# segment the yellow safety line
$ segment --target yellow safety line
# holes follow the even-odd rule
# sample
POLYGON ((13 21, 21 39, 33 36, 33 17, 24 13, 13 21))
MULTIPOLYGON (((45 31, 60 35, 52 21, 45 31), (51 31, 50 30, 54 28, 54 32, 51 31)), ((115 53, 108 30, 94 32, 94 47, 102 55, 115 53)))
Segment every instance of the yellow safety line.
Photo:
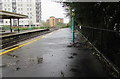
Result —
MULTIPOLYGON (((0 56, 8 53, 9 52, 10 52, 19 48, 29 44, 41 39, 47 37, 49 35, 53 34, 53 32, 50 33, 46 35, 36 39, 26 43, 16 47, 8 50, 1 53, 0 52, 0 56)), ((58 31, 58 30, 57 29, 57 31, 58 31)), ((54 30, 54 32, 55 32, 55 31, 54 30)))

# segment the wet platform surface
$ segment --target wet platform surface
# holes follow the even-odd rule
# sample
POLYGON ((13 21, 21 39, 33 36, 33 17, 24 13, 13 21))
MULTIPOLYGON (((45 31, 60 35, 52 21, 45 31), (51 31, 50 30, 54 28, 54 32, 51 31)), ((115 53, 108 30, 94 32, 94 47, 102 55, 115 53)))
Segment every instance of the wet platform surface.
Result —
POLYGON ((82 77, 86 78, 91 77, 97 77, 97 78, 101 77, 105 77, 109 76, 107 75, 99 61, 93 56, 90 50, 75 48, 77 47, 68 47, 68 46, 71 42, 71 30, 68 28, 64 28, 66 29, 61 29, 57 31, 54 32, 46 37, 32 43, 24 46, 18 49, 11 52, 10 54, 2 56, 2 61, 6 66, 2 68, 2 76, 5 77, 82 77))

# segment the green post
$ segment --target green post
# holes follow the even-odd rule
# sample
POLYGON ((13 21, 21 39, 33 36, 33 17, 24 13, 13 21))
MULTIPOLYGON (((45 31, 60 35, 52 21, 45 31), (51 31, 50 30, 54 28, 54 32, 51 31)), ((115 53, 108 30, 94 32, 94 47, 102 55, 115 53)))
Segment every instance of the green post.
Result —
POLYGON ((74 17, 75 13, 74 15, 74 10, 72 10, 72 38, 73 44, 75 42, 74 39, 75 39, 74 32, 74 17))
POLYGON ((72 40, 74 44, 74 16, 72 16, 72 40))

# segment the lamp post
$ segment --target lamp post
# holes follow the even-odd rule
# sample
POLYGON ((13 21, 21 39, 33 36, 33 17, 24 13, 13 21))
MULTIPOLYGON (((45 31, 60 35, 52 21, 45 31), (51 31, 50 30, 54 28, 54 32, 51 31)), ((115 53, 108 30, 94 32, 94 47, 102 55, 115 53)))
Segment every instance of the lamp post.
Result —
POLYGON ((74 9, 72 9, 72 42, 74 43, 75 42, 74 39, 75 39, 74 32, 74 18, 75 14, 74 13, 74 9))

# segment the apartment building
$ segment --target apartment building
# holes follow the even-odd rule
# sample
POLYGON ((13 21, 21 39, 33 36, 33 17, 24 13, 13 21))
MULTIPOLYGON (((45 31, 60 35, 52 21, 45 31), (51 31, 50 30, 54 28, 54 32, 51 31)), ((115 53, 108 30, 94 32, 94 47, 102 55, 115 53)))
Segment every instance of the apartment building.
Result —
POLYGON ((56 18, 53 16, 52 16, 48 19, 47 19, 46 23, 47 21, 47 25, 48 23, 51 27, 55 27, 56 24, 60 23, 64 23, 64 19, 62 18, 56 18))
MULTIPOLYGON (((0 10, 9 11, 9 12, 13 12, 21 14, 28 15, 28 18, 24 19, 20 19, 20 26, 24 26, 22 27, 27 26, 40 26, 41 20, 41 0, 0 0, 0 10)), ((10 21, 8 20, 0 20, 1 23, 2 21, 3 25, 9 25, 10 23, 10 21)), ((14 26, 17 25, 17 20, 15 19, 13 19, 13 24, 14 26)))

